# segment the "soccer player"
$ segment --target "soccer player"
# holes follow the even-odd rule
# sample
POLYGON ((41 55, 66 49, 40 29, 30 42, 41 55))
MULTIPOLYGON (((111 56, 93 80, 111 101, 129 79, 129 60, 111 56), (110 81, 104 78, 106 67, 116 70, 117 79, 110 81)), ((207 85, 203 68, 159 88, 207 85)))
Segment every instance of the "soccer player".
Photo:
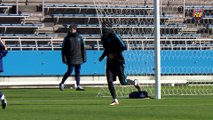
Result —
MULTIPOLYGON (((0 72, 3 72, 3 67, 2 58, 6 56, 7 52, 8 52, 7 49, 6 44, 5 46, 4 42, 2 42, 1 38, 0 40, 0 72)), ((0 91, 0 98, 3 110, 4 109, 5 109, 7 105, 7 103, 5 95, 0 91)))
POLYGON ((7 105, 7 102, 4 94, 0 91, 0 98, 2 106, 2 109, 5 109, 7 105))
POLYGON ((140 87, 137 79, 134 80, 126 79, 127 76, 126 75, 124 72, 124 68, 125 60, 122 54, 123 51, 127 49, 126 45, 125 44, 118 35, 114 32, 112 28, 112 24, 108 22, 103 22, 102 25, 102 34, 101 41, 103 45, 104 49, 104 51, 100 57, 99 59, 100 63, 105 57, 107 57, 106 68, 106 75, 108 84, 108 88, 110 92, 113 99, 112 103, 109 105, 118 105, 119 103, 117 98, 116 93, 114 86, 113 81, 116 81, 116 77, 117 75, 121 84, 122 85, 133 85, 138 89, 136 90, 141 91, 141 89, 140 87))
POLYGON ((84 91, 84 88, 80 86, 80 74, 81 64, 85 62, 86 62, 86 53, 85 44, 83 38, 80 36, 78 31, 77 30, 77 25, 75 24, 71 24, 69 28, 69 30, 67 35, 64 39, 62 49, 62 60, 67 66, 67 71, 64 75, 62 79, 62 80, 59 85, 59 88, 62 92, 64 89, 64 84, 67 79, 71 74, 74 68, 75 72, 75 78, 77 86, 76 90, 83 91, 84 91))

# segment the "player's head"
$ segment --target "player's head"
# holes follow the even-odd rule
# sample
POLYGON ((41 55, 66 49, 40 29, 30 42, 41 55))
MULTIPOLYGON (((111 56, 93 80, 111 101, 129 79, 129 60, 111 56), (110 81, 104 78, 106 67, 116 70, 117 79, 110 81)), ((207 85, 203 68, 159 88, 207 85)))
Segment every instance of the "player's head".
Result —
POLYGON ((78 28, 77 24, 73 23, 71 23, 69 27, 69 31, 73 33, 77 32, 77 26, 78 28))
POLYGON ((109 33, 113 32, 112 25, 110 22, 104 21, 102 23, 102 31, 103 35, 107 35, 109 33))
POLYGON ((104 21, 102 23, 102 29, 112 29, 112 24, 110 22, 104 21))

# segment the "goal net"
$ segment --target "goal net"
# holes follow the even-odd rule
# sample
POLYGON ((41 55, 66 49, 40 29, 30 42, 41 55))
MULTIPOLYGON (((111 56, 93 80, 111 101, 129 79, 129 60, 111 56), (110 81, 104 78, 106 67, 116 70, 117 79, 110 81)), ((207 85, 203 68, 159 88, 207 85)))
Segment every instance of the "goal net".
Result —
MULTIPOLYGON (((162 95, 186 95, 209 94, 213 94, 213 37, 212 33, 213 19, 213 11, 212 7, 213 1, 209 0, 160 0, 160 12, 161 56, 161 91, 162 95)), ((154 8, 153 0, 93 0, 96 7, 96 10, 100 26, 103 21, 112 22, 114 31, 120 35, 127 45, 128 49, 124 54, 126 62, 125 69, 129 79, 138 79, 143 90, 147 90, 150 95, 154 95, 155 87, 154 51, 155 47, 154 42, 154 8)), ((133 87, 129 86, 120 86, 118 82, 116 86, 118 96, 126 96, 131 92, 137 90, 133 87)), ((98 95, 105 96, 109 96, 108 89, 104 87, 99 91, 98 95)))

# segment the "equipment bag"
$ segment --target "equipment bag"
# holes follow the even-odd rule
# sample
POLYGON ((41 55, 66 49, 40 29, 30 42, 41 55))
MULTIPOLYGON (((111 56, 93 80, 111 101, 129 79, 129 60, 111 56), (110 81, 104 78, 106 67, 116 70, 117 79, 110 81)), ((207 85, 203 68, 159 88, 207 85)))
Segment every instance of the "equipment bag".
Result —
POLYGON ((141 99, 147 98, 151 98, 152 97, 148 96, 148 92, 147 91, 143 91, 137 92, 139 91, 133 91, 135 92, 131 92, 129 95, 129 98, 132 99, 138 98, 141 99))

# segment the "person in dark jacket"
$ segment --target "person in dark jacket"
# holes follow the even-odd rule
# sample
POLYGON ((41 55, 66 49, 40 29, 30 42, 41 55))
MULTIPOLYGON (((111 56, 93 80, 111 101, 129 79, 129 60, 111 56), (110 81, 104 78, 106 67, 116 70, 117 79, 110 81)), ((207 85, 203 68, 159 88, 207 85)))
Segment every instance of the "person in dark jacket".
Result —
POLYGON ((116 77, 117 75, 122 86, 123 85, 133 85, 138 89, 136 90, 141 91, 139 84, 137 79, 133 80, 127 79, 127 77, 124 71, 124 68, 125 60, 122 54, 123 51, 127 49, 126 45, 117 34, 113 31, 111 23, 107 22, 103 22, 102 25, 102 34, 101 41, 103 45, 104 49, 104 51, 102 55, 101 55, 99 59, 100 63, 105 57, 107 57, 106 70, 106 74, 108 85, 108 87, 113 99, 112 103, 109 105, 118 105, 119 103, 117 99, 117 98, 114 86, 113 81, 116 81, 116 77))
MULTIPOLYGON (((4 45, 4 41, 3 43, 1 39, 0 40, 0 72, 3 72, 3 67, 2 58, 6 56, 8 51, 7 52, 7 48, 5 44, 4 45)), ((7 105, 7 101, 5 96, 0 90, 0 98, 3 110, 4 109, 5 109, 7 105)))
POLYGON ((59 88, 60 90, 64 90, 64 84, 67 79, 71 74, 74 68, 75 74, 75 78, 77 87, 76 90, 84 91, 84 88, 80 86, 80 74, 81 64, 85 62, 86 62, 86 53, 85 44, 83 38, 80 36, 78 31, 77 30, 77 25, 75 24, 71 24, 69 28, 68 34, 64 39, 62 49, 62 61, 68 66, 67 71, 64 75, 60 84, 59 83, 59 88))

